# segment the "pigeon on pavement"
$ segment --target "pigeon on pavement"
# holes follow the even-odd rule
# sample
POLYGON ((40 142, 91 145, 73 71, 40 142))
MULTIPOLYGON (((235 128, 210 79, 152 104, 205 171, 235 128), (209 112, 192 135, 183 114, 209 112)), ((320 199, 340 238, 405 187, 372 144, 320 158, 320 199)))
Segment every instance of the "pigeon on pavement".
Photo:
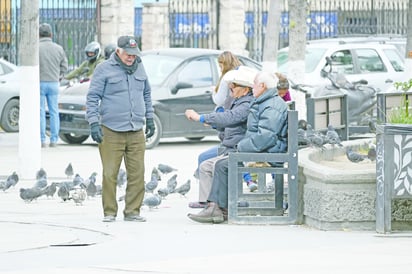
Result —
POLYGON ((31 202, 44 194, 44 190, 37 188, 20 188, 20 198, 24 200, 26 202, 31 202))
POLYGON ((59 186, 58 192, 57 192, 59 197, 64 201, 66 201, 70 199, 69 190, 70 192, 71 188, 68 182, 61 182, 59 186))
POLYGON ((157 192, 162 199, 164 199, 169 193, 169 191, 167 187, 162 187, 164 188, 159 188, 157 192))
POLYGON ((158 185, 158 181, 157 176, 152 176, 150 181, 145 184, 145 191, 148 193, 153 193, 153 192, 156 188, 158 185))
POLYGON ((184 196, 190 191, 191 185, 191 181, 189 178, 185 183, 175 189, 175 192, 181 194, 183 196, 184 196))
POLYGON ((167 182, 167 186, 169 193, 174 193, 175 190, 177 185, 177 179, 176 181, 177 175, 178 174, 174 174, 171 178, 169 178, 167 182))
POLYGON ((157 168, 161 173, 166 174, 170 173, 174 171, 176 171, 178 170, 168 165, 164 164, 158 164, 158 167, 157 168))
POLYGON ((121 168, 120 167, 119 172, 117 178, 117 185, 120 189, 121 188, 126 184, 127 180, 127 174, 125 170, 121 168))
POLYGON ((160 196, 157 194, 151 194, 151 193, 146 195, 143 201, 144 205, 148 206, 150 210, 151 209, 154 208, 160 205, 162 200, 160 196))
POLYGON ((16 172, 13 172, 12 174, 7 177, 6 181, 4 181, 0 182, 0 189, 2 189, 4 191, 8 190, 11 186, 15 186, 19 180, 19 178, 16 172))
POLYGON ((66 173, 67 178, 72 178, 72 177, 74 174, 73 167, 71 163, 69 163, 65 170, 65 175, 66 173))
POLYGON ((37 188, 42 189, 46 187, 48 183, 47 184, 47 179, 46 177, 42 177, 38 179, 37 180, 34 185, 34 188, 37 188))
POLYGON ((73 189, 69 193, 70 198, 74 201, 76 205, 82 205, 86 198, 87 198, 87 194, 86 190, 82 188, 78 185, 73 189))
POLYGON ((156 176, 157 180, 160 181, 161 181, 161 176, 159 170, 155 167, 154 166, 151 173, 151 177, 156 176))
POLYGON ((44 190, 46 197, 53 197, 57 190, 57 187, 58 183, 56 182, 52 182, 51 184, 47 186, 44 190))
POLYGON ((45 177, 43 178, 47 178, 47 174, 45 170, 43 168, 39 168, 41 169, 37 171, 36 174, 36 180, 40 180, 38 179, 45 177))

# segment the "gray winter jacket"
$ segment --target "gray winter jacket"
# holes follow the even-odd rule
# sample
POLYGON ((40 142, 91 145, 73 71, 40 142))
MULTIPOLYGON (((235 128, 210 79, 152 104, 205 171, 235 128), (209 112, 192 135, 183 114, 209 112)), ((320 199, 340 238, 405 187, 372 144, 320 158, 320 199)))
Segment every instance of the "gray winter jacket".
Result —
POLYGON ((234 151, 236 146, 239 141, 243 138, 246 131, 246 123, 249 111, 250 102, 254 99, 251 93, 248 93, 247 95, 233 100, 229 108, 226 108, 224 112, 216 112, 208 114, 203 114, 204 122, 219 130, 219 138, 221 141, 222 148, 219 150, 219 154, 226 154, 231 151, 234 151))
POLYGON ((89 123, 99 122, 114 131, 122 132, 131 131, 137 131, 143 128, 145 122, 145 118, 153 118, 153 110, 151 98, 151 90, 145 70, 142 62, 138 63, 138 67, 134 73, 129 74, 121 67, 112 53, 110 58, 97 66, 92 77, 87 97, 86 106, 86 118, 89 123))
POLYGON ((288 108, 285 102, 278 94, 276 89, 270 89, 257 98, 251 103, 250 112, 247 121, 247 131, 244 138, 239 142, 237 148, 239 152, 268 152, 270 153, 283 152, 287 150, 287 114, 288 108))

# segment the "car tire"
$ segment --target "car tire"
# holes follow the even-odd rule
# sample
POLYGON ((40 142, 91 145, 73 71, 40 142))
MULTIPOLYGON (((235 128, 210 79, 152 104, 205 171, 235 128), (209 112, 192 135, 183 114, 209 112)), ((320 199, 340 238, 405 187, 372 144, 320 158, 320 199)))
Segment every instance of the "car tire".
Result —
POLYGON ((3 112, 1 118, 0 125, 3 130, 7 132, 18 132, 19 130, 19 99, 10 99, 6 104, 3 109, 3 112))
POLYGON ((89 138, 89 135, 77 135, 70 133, 60 133, 59 135, 60 139, 66 143, 71 144, 81 144, 89 138))
POLYGON ((185 137, 187 140, 195 142, 200 141, 206 136, 201 136, 203 137, 185 137))
POLYGON ((162 126, 159 118, 155 115, 154 114, 153 118, 155 126, 155 131, 153 136, 147 139, 146 140, 146 149, 151 149, 155 147, 159 144, 161 136, 162 136, 162 126))

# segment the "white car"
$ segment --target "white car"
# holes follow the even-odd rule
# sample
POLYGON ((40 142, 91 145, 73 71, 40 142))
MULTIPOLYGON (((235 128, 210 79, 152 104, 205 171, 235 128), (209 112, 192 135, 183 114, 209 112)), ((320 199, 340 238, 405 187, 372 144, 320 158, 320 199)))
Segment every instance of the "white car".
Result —
MULTIPOLYGON (((385 91, 393 87, 394 83, 399 81, 403 81, 404 61, 403 54, 398 50, 396 46, 387 43, 371 42, 373 41, 363 43, 357 42, 342 42, 336 39, 328 41, 323 41, 310 42, 306 45, 305 64, 305 79, 298 84, 317 85, 330 84, 330 81, 321 77, 321 71, 325 64, 325 59, 327 56, 331 57, 335 72, 343 73, 349 81, 367 80, 369 85, 379 89, 381 91, 385 91)), ((289 47, 278 50, 278 71, 288 74, 288 61, 289 47)))
POLYGON ((19 91, 20 87, 18 76, 18 67, 11 63, 3 59, 0 59, 0 126, 4 131, 9 132, 14 132, 18 131, 19 113, 19 91))

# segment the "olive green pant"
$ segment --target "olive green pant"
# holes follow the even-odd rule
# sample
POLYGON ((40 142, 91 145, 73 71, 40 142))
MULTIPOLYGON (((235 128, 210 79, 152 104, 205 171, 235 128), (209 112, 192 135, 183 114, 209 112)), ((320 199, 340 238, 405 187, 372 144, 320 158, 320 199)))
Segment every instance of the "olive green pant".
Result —
POLYGON ((136 215, 140 215, 140 209, 144 196, 145 187, 144 186, 144 173, 145 137, 143 131, 115 132, 106 127, 102 126, 103 136, 103 142, 99 144, 99 148, 103 171, 102 194, 102 200, 104 216, 110 215, 117 216, 118 206, 116 197, 117 185, 117 177, 123 159, 127 175, 127 182, 125 200, 125 207, 123 212, 124 216, 136 215))

